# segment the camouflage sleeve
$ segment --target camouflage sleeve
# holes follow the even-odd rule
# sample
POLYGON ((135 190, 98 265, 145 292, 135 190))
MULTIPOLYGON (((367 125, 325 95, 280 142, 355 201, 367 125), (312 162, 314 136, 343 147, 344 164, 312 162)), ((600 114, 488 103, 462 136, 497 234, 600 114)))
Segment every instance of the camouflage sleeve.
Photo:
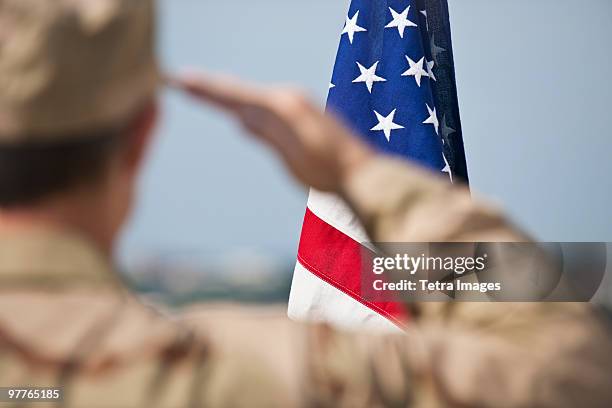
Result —
POLYGON ((468 190, 463 187, 457 187, 430 173, 398 160, 382 157, 374 159, 356 172, 344 184, 343 195, 358 215, 373 240, 379 242, 514 242, 527 240, 526 236, 511 225, 498 210, 478 199, 472 199, 468 190))
MULTIPOLYGON (((612 394, 603 384, 612 380, 612 341, 587 303, 428 303, 417 305, 422 316, 411 324, 406 335, 395 348, 380 346, 380 350, 395 350, 380 360, 388 363, 400 355, 408 356, 403 365, 411 374, 400 378, 409 379, 412 398, 411 406, 500 406, 524 406, 569 407, 580 401, 590 401, 585 406, 605 406, 612 401, 612 394), (581 373, 568 368, 582 366, 581 373)), ((344 183, 343 195, 359 217, 374 242, 529 242, 529 237, 513 226, 500 211, 477 198, 473 199, 465 188, 455 186, 409 164, 387 158, 377 158, 368 163, 344 183)), ((373 374, 374 382, 380 377, 373 374)))

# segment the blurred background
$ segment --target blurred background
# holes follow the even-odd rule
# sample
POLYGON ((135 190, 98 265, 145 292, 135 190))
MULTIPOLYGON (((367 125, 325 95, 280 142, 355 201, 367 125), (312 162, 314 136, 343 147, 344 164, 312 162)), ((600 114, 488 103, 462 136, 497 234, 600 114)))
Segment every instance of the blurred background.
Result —
MULTIPOLYGON (((467 155, 473 190, 498 202, 517 222, 539 239, 550 241, 612 241, 612 128, 610 111, 612 51, 612 3, 608 0, 515 0, 511 1, 449 0, 460 102, 467 155)), ((156 143, 141 182, 139 204, 120 244, 118 262, 136 288, 160 301, 177 305, 197 300, 233 299, 251 301, 285 302, 287 298, 307 194, 286 175, 281 165, 264 149, 242 135, 241 131, 217 113, 191 104, 179 94, 163 93, 163 116, 156 143)), ((160 0, 159 52, 166 70, 178 71, 191 67, 227 72, 261 82, 292 82, 307 90, 323 106, 347 6, 347 0, 260 0, 256 1, 160 0)))

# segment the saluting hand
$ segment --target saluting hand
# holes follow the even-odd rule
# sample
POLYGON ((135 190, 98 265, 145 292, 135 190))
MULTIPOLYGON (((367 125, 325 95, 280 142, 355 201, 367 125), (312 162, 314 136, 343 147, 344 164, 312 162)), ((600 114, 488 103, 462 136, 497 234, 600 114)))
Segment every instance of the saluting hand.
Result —
POLYGON ((303 183, 323 191, 340 192, 344 181, 348 179, 353 172, 371 158, 375 154, 336 120, 323 112, 306 98, 302 92, 290 88, 272 87, 263 87, 246 83, 232 78, 211 76, 204 74, 198 74, 168 79, 169 84, 185 91, 200 101, 206 101, 226 111, 237 118, 245 128, 274 149, 282 157, 293 174, 303 183))

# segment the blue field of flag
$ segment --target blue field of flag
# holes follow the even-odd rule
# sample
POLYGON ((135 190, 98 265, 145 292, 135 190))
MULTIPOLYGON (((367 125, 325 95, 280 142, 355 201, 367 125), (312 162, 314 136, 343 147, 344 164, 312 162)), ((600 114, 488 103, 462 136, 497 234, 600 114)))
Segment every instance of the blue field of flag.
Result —
POLYGON ((378 149, 384 152, 409 158, 435 171, 443 172, 452 180, 468 181, 457 99, 447 0, 352 0, 342 33, 340 45, 329 92, 328 109, 336 113, 352 128, 378 149))

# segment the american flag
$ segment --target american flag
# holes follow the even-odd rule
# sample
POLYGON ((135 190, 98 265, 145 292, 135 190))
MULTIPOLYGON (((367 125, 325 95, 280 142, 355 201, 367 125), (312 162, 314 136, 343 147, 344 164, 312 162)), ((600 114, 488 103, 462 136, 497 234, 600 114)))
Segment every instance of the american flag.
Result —
MULTIPOLYGON (((467 172, 458 107, 447 0, 352 0, 343 30, 328 97, 328 110, 334 112, 361 137, 380 151, 419 163, 435 172, 441 172, 453 182, 467 182, 467 172)), ((289 304, 289 317, 300 320, 326 321, 344 327, 368 327, 393 330, 402 327, 404 315, 401 306, 392 302, 369 302, 360 295, 360 243, 369 240, 353 213, 339 197, 311 190, 300 244, 289 304)))

